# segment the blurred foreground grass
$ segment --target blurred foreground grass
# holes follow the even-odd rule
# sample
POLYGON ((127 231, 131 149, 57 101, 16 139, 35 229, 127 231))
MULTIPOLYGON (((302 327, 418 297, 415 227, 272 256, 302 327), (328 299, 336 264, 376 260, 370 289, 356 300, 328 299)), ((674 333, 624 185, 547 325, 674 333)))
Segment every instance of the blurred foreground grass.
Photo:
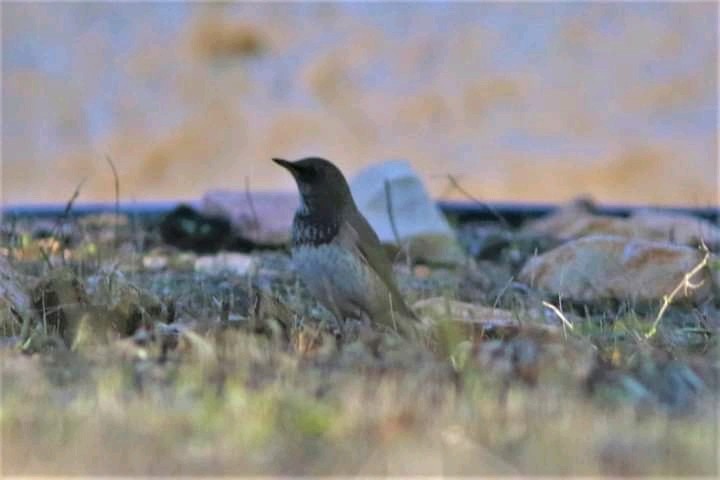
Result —
POLYGON ((111 354, 34 357, 6 353, 3 357, 3 467, 6 474, 374 474, 602 474, 710 475, 715 469, 717 423, 711 400, 694 417, 674 418, 658 412, 642 415, 631 405, 604 406, 602 401, 592 401, 568 381, 542 379, 539 387, 512 386, 503 401, 504 384, 477 367, 465 369, 456 378, 437 361, 422 358, 403 367, 377 367, 345 351, 339 359, 304 359, 247 333, 226 332, 222 341, 231 346, 221 349, 214 341, 211 348, 223 351, 223 364, 200 365, 190 359, 165 367, 148 361, 141 369, 111 354))

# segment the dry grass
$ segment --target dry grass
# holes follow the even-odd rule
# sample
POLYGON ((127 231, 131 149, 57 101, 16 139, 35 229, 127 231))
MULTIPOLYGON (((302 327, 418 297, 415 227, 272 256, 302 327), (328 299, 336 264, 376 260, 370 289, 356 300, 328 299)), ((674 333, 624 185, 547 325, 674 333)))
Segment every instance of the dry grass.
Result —
MULTIPOLYGON (((502 399, 505 384, 477 366, 467 367, 455 378, 441 361, 428 359, 401 367, 376 366, 359 345, 348 346, 342 354, 307 358, 244 332, 225 332, 220 341, 209 341, 213 359, 203 365, 190 356, 162 365, 142 348, 127 359, 111 349, 66 358, 49 354, 42 359, 6 353, 3 359, 3 470, 9 474, 279 474, 576 474, 709 474, 715 471, 715 424, 698 418, 674 418, 656 411, 642 416, 632 404, 611 408, 594 402, 562 375, 549 373, 536 388, 513 384, 502 399)), ((707 403, 697 416, 712 414, 713 404, 707 403)), ((400 349, 387 354, 410 355, 400 349)))

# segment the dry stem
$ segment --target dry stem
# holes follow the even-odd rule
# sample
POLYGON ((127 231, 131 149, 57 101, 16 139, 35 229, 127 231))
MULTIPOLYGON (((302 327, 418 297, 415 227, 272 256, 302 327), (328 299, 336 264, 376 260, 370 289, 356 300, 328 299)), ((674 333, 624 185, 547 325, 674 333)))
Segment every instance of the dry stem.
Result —
POLYGON ((704 254, 702 259, 699 263, 683 276, 683 278, 673 290, 670 294, 663 297, 663 303, 656 317, 650 330, 645 336, 646 340, 652 338, 657 332, 657 328, 661 320, 667 309, 681 290, 683 290, 686 296, 689 290, 693 290, 698 288, 703 284, 702 280, 698 283, 692 283, 691 279, 703 269, 708 263, 711 255, 709 250, 703 242, 702 247, 704 254))

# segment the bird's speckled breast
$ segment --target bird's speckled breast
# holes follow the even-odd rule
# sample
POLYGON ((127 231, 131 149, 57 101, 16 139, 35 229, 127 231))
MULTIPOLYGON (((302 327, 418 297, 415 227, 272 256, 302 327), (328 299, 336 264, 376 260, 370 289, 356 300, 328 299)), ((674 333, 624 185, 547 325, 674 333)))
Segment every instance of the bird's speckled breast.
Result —
POLYGON ((308 211, 306 207, 301 206, 296 213, 293 221, 292 238, 292 242, 293 246, 306 245, 317 245, 326 244, 332 241, 338 233, 340 228, 340 223, 336 218, 326 217, 321 219, 313 217, 308 211))
POLYGON ((360 318, 363 314, 371 316, 376 312, 387 308, 387 291, 382 281, 368 266, 349 251, 333 243, 318 245, 297 245, 292 249, 293 263, 296 270, 311 293, 335 314, 345 317, 360 318))

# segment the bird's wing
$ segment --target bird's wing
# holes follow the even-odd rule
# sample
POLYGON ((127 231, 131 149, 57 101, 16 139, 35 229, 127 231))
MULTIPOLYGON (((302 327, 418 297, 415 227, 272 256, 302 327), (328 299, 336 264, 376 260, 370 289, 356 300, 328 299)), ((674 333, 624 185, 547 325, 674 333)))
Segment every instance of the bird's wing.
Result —
POLYGON ((345 248, 354 252, 376 272, 388 289, 392 297, 394 310, 412 318, 416 318, 414 314, 405 303, 395 283, 391 263, 386 254, 377 235, 362 215, 358 213, 351 222, 345 221, 341 227, 336 240, 345 248))

